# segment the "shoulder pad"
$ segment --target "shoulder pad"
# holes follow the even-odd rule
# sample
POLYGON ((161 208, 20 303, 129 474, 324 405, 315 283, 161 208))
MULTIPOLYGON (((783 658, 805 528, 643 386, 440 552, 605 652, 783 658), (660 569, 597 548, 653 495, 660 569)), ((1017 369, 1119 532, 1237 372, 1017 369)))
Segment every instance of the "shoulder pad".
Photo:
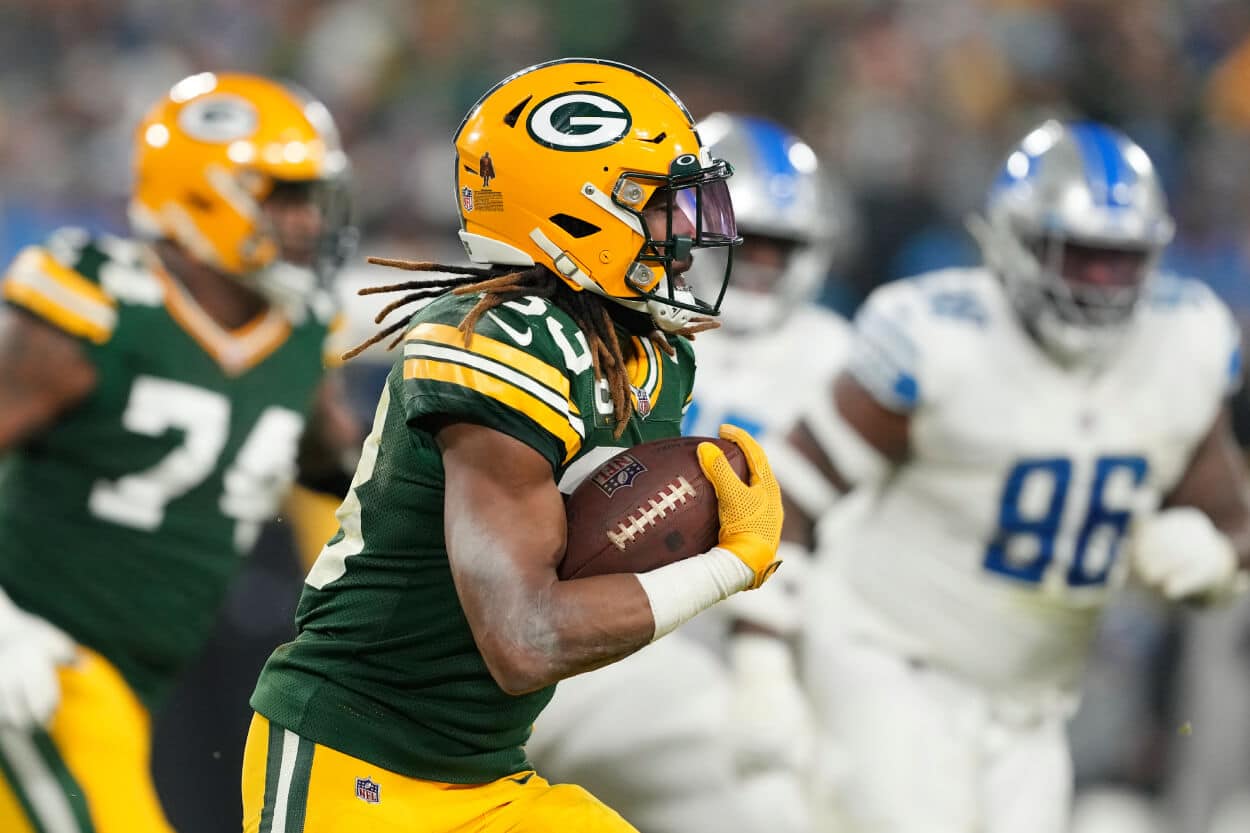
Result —
POLYGON ((580 411, 573 399, 572 378, 591 369, 592 361, 585 336, 564 314, 540 297, 512 300, 482 314, 471 333, 462 332, 459 326, 480 296, 442 296, 418 313, 405 337, 404 384, 409 420, 437 414, 459 415, 517 437, 543 452, 555 466, 568 461, 580 450, 585 433, 580 411))
POLYGON ((20 306, 69 334, 100 344, 109 340, 117 323, 117 301, 101 284, 102 267, 110 257, 81 229, 66 229, 56 233, 42 246, 29 246, 20 252, 0 280, 0 288, 6 301, 20 306))
POLYGON ((907 280, 885 285, 872 292, 855 317, 851 352, 847 370, 885 407, 900 412, 909 412, 919 405, 921 398, 918 372, 920 360, 917 332, 926 313, 923 295, 915 281, 907 280))
POLYGON ((1169 343, 1184 344, 1184 354, 1192 361, 1202 363, 1210 374, 1217 374, 1220 393, 1230 395, 1240 387, 1242 379, 1242 338, 1240 329, 1231 311, 1210 286, 1199 280, 1169 275, 1159 277, 1152 286, 1147 301, 1147 314, 1152 317, 1155 326, 1161 327, 1169 334, 1166 339, 1169 343))

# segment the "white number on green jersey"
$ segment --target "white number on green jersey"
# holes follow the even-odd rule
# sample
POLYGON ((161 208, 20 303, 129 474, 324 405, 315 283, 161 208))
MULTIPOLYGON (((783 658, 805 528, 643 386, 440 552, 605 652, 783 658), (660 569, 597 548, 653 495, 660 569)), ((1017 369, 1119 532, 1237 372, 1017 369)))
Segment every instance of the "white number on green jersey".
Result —
MULTIPOLYGON (((123 526, 154 532, 162 524, 168 504, 202 483, 214 471, 228 437, 231 405, 228 399, 219 393, 172 380, 140 375, 134 382, 121 422, 127 431, 157 438, 170 429, 183 432, 183 442, 150 468, 114 480, 97 480, 88 499, 89 510, 97 517, 123 526)), ((224 473, 224 491, 219 504, 224 515, 238 521, 234 542, 241 551, 249 550, 263 521, 274 514, 295 473, 295 458, 304 423, 304 416, 285 408, 273 406, 266 409, 245 441, 230 468, 224 473)))

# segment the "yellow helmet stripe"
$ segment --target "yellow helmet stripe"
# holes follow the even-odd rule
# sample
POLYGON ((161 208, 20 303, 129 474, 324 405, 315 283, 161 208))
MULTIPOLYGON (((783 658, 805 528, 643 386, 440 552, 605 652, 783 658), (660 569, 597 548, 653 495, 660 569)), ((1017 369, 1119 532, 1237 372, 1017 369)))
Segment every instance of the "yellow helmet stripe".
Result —
POLYGON ((492 399, 524 415, 561 441, 565 449, 564 462, 568 462, 581 448, 582 438, 567 413, 561 413, 530 392, 481 370, 451 361, 442 361, 429 358, 407 358, 404 363, 404 379, 425 379, 447 383, 467 388, 492 399))

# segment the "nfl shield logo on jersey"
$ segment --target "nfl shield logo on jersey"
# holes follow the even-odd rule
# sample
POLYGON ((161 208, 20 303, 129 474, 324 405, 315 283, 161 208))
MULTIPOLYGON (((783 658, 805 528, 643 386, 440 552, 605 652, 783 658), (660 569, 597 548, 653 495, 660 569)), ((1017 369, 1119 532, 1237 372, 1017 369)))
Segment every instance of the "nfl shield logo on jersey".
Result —
POLYGON ((356 797, 368 803, 377 804, 380 800, 380 785, 367 777, 365 778, 357 778, 355 789, 356 797))
POLYGON ((636 410, 640 417, 646 418, 651 410, 651 403, 649 394, 647 390, 631 385, 631 391, 633 392, 636 404, 636 410))

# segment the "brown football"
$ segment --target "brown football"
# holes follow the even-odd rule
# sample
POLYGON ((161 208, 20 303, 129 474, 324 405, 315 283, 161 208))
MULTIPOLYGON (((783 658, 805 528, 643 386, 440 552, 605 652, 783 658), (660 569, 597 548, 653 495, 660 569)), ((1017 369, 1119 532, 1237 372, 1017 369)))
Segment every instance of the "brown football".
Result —
POLYGON ((625 572, 643 572, 704 552, 717 544, 720 525, 715 491, 700 469, 695 449, 700 442, 712 441, 722 448, 736 473, 745 480, 748 471, 745 457, 738 446, 729 441, 705 437, 681 437, 642 443, 613 457, 588 476, 565 501, 568 526, 566 553, 556 572, 561 579, 625 572))

